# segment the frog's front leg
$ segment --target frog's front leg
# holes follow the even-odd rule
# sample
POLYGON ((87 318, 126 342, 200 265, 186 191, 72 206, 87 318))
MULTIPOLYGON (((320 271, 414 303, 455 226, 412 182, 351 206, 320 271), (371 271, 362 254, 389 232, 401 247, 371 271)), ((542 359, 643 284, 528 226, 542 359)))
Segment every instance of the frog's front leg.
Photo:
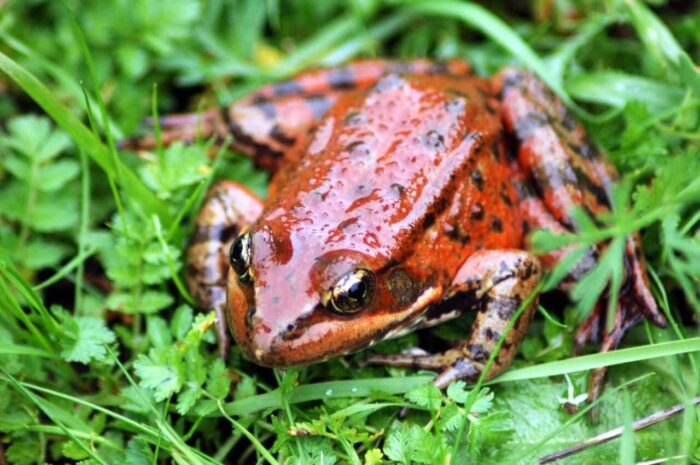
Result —
POLYGON ((246 188, 235 183, 227 181, 220 181, 209 190, 196 220, 194 229, 187 252, 186 284, 201 309, 215 309, 219 356, 225 360, 228 356, 230 338, 226 324, 226 289, 229 264, 228 252, 232 242, 237 238, 239 234, 260 216, 263 206, 261 200, 246 188))
MULTIPOLYGON (((435 386, 442 388, 459 379, 476 380, 483 370, 501 335, 505 333, 507 325, 521 305, 535 288, 541 275, 541 268, 538 259, 527 252, 516 250, 493 250, 476 252, 462 265, 444 299, 436 305, 446 312, 453 310, 462 311, 479 310, 469 338, 458 347, 436 355, 386 355, 376 354, 369 357, 369 362, 394 366, 413 367, 443 371, 434 381, 435 386)), ((506 334, 503 343, 486 376, 487 379, 497 375, 509 366, 526 331, 536 306, 534 300, 524 311, 514 325, 506 334)))

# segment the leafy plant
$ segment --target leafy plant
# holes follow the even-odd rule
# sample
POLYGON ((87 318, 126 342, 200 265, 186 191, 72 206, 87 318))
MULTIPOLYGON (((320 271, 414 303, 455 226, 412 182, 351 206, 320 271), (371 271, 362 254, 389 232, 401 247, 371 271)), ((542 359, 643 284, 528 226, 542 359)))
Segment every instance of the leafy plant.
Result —
MULTIPOLYGON (((149 464, 153 463, 390 464, 531 464, 540 456, 622 425, 624 437, 562 463, 629 463, 677 456, 680 464, 700 461, 697 410, 634 434, 630 420, 697 396, 700 299, 700 157, 697 134, 700 121, 699 34, 700 10, 690 2, 628 0, 532 2, 529 9, 505 2, 486 4, 441 0, 430 1, 332 0, 322 2, 237 0, 161 1, 9 0, 0 7, 0 463, 149 464), (554 297, 544 299, 512 369, 490 383, 471 386, 456 381, 443 393, 429 384, 431 374, 361 365, 362 354, 298 369, 272 371, 251 365, 236 347, 226 364, 217 358, 211 309, 197 310, 183 283, 184 255, 193 220, 207 187, 216 179, 235 179, 264 196, 267 178, 248 158, 205 140, 134 153, 118 149, 115 142, 126 135, 160 129, 139 126, 144 118, 226 104, 266 82, 281 79, 307 67, 338 64, 358 56, 468 58, 478 75, 489 75, 512 62, 533 70, 584 122, 590 135, 621 172, 612 213, 593 218, 581 210, 574 215, 580 231, 560 236, 538 232, 533 243, 540 252, 568 244, 581 249, 604 240, 609 247, 596 268, 572 291, 572 305, 554 297), (621 351, 572 357, 575 328, 603 293, 616 294, 623 272, 623 238, 640 230, 655 297, 672 325, 668 331, 644 325, 631 333, 621 351), (582 402, 587 370, 609 366, 610 386, 594 405, 582 402), (598 424, 586 418, 592 410, 598 411, 598 424)), ((469 315, 453 323, 383 344, 380 350, 397 351, 416 345, 436 346, 465 337, 472 320, 469 315)), ((562 267, 549 274, 550 287, 567 271, 562 267)))
POLYGON ((0 158, 3 168, 10 178, 4 181, 0 193, 0 203, 4 206, 0 213, 4 226, 4 231, 0 238, 3 248, 11 252, 13 260, 27 269, 35 270, 56 266, 73 251, 73 246, 68 235, 50 234, 75 232, 78 222, 79 187, 74 183, 80 172, 80 164, 74 159, 63 155, 71 148, 70 139, 63 133, 55 129, 47 118, 33 115, 11 118, 7 124, 7 132, 0 140, 0 150, 5 153, 0 158))

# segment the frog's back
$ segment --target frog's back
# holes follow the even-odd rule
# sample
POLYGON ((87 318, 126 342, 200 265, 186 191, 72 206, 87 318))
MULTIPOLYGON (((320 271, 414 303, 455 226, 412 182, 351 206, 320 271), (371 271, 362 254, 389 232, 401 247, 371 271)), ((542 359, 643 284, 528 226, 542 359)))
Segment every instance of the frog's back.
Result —
POLYGON ((271 191, 274 196, 261 222, 289 237, 291 247, 301 250, 314 250, 315 257, 338 250, 353 251, 371 260, 374 269, 400 260, 417 247, 430 248, 415 253, 423 264, 434 260, 449 274, 455 271, 466 253, 475 247, 504 246, 519 247, 521 222, 510 221, 509 214, 517 216, 515 196, 508 182, 509 172, 502 145, 498 103, 490 94, 490 83, 478 78, 458 78, 443 76, 408 76, 388 75, 370 89, 347 96, 339 101, 324 118, 307 145, 302 147, 298 164, 279 176, 271 191))

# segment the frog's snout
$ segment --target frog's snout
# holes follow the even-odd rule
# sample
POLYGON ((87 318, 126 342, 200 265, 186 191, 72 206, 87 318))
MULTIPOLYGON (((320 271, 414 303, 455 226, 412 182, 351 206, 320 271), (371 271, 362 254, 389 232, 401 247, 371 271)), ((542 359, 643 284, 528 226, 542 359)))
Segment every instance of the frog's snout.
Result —
MULTIPOLYGON (((241 283, 234 273, 230 271, 228 279, 227 300, 227 323, 236 342, 253 362, 259 365, 274 368, 281 368, 312 363, 318 361, 317 353, 324 353, 314 346, 313 339, 318 328, 302 328, 293 319, 293 313, 288 310, 291 303, 286 303, 273 299, 262 298, 260 289, 255 289, 251 283, 241 283)), ((294 308, 304 310, 314 306, 309 302, 297 302, 294 308)))

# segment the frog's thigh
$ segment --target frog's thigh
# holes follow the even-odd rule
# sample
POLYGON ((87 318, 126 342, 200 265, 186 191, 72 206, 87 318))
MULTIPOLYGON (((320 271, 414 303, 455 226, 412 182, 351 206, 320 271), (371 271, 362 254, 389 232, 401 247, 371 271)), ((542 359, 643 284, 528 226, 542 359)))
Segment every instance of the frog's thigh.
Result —
POLYGON ((616 172, 594 145, 590 144, 581 125, 545 85, 530 73, 516 69, 507 69, 500 74, 497 81, 503 103, 503 118, 506 129, 512 136, 516 147, 518 163, 533 181, 544 203, 553 216, 570 230, 575 227, 571 214, 573 207, 579 206, 595 214, 609 211, 611 185, 616 176, 616 172))
POLYGON ((220 357, 225 358, 228 354, 230 344, 225 317, 227 276, 229 265, 228 251, 233 240, 246 228, 256 220, 262 211, 263 206, 261 200, 246 188, 235 183, 227 181, 219 181, 209 190, 197 218, 187 251, 186 283, 189 290, 201 308, 215 310, 217 317, 217 328, 220 357))
MULTIPOLYGON (((375 356, 370 358, 370 362, 401 366, 411 366, 429 369, 443 369, 442 373, 435 379, 434 384, 442 389, 453 381, 464 378, 474 380, 479 376, 510 320, 538 283, 541 273, 540 264, 537 258, 526 252, 518 250, 493 250, 476 252, 461 267, 440 306, 467 306, 458 310, 478 309, 478 314, 472 326, 472 331, 466 342, 441 354, 422 356, 401 355, 375 356)), ((486 377, 491 378, 509 366, 532 318, 535 303, 533 301, 506 335, 502 346, 486 377)))
MULTIPOLYGON (((525 177, 518 177, 521 173, 517 173, 517 168, 513 168, 516 173, 515 183, 519 198, 519 203, 523 221, 523 229, 526 234, 527 250, 532 248, 530 232, 536 230, 545 230, 559 235, 570 231, 554 218, 542 200, 536 193, 525 177)), ((561 290, 570 291, 581 278, 596 265, 600 250, 596 244, 586 249, 580 260, 571 266, 566 275, 560 282, 558 286, 561 290)), ((572 244, 548 252, 538 257, 544 269, 552 269, 569 254, 576 250, 578 245, 572 244)))

